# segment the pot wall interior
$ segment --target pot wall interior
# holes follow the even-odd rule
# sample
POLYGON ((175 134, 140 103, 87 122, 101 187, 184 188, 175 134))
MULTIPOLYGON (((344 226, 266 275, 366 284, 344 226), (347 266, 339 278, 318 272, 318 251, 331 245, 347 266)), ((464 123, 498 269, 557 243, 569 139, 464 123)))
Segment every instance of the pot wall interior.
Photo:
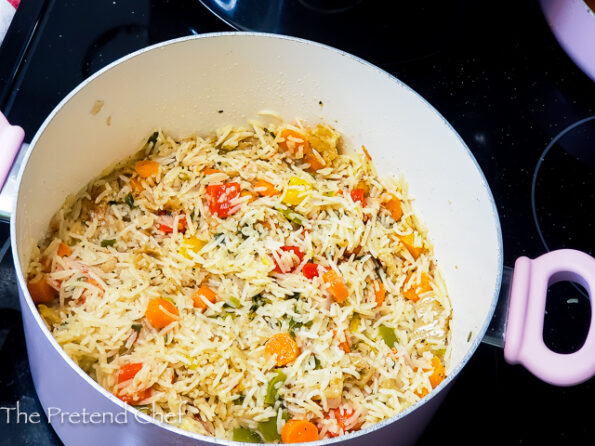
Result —
POLYGON ((15 225, 20 265, 25 269, 35 240, 44 234, 50 219, 68 195, 78 191, 107 166, 135 152, 151 132, 160 128, 179 136, 194 132, 207 133, 226 123, 244 124, 263 109, 272 110, 289 120, 299 117, 312 124, 324 119, 343 133, 347 147, 358 148, 365 143, 380 174, 404 174, 429 233, 453 303, 453 349, 450 369, 454 368, 467 354, 490 312, 499 280, 501 249, 498 220, 488 188, 463 143, 445 120, 419 96, 387 74, 346 54, 320 46, 285 38, 257 35, 226 35, 190 39, 162 46, 136 55, 97 76, 67 99, 38 134, 21 183, 15 225), (97 114, 91 112, 100 100, 104 104, 97 114))

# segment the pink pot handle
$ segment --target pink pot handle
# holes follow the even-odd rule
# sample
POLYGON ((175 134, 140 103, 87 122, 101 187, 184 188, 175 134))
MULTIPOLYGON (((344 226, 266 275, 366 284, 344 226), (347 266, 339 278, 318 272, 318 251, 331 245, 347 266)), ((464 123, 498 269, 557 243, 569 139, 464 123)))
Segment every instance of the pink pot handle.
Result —
POLYGON ((587 254, 572 249, 562 249, 545 254, 535 259, 523 257, 516 260, 512 282, 504 351, 505 359, 512 364, 521 363, 537 377, 551 384, 563 386, 575 385, 587 380, 595 374, 595 308, 593 308, 593 294, 595 290, 595 259, 587 254), (561 281, 572 281, 581 285, 587 290, 591 303, 592 313, 589 331, 584 345, 576 352, 569 354, 562 354, 551 351, 543 342, 543 329, 547 292, 548 286, 561 281))
POLYGON ((18 152, 24 139, 24 132, 21 127, 9 125, 10 124, 2 113, 0 113, 0 190, 2 189, 18 152))

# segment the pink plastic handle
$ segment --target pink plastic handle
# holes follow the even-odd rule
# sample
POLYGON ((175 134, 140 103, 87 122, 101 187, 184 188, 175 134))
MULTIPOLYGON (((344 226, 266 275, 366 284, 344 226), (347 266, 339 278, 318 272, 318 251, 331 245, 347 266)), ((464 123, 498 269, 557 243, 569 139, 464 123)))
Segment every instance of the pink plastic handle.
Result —
POLYGON ((24 138, 24 132, 22 128, 17 126, 12 126, 7 120, 1 112, 0 115, 0 190, 2 189, 19 150, 24 138))
POLYGON ((587 254, 572 249, 564 249, 551 252, 532 260, 523 256, 516 261, 513 275, 504 351, 505 359, 512 364, 521 363, 537 377, 551 384, 563 386, 575 385, 587 380, 595 374, 595 310, 593 306, 593 293, 595 289, 595 259, 587 254), (569 354, 562 354, 551 351, 543 342, 543 329, 547 292, 548 286, 561 281, 572 281, 581 285, 587 290, 591 303, 592 313, 589 331, 584 345, 576 352, 569 354))

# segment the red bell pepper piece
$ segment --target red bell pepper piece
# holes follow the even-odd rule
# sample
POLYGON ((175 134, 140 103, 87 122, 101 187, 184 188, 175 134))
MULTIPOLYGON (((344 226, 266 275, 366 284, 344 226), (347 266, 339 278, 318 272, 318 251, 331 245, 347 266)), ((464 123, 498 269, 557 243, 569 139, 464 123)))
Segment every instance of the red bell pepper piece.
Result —
POLYGON ((207 195, 207 201, 211 214, 216 215, 221 218, 225 218, 229 215, 237 212, 236 207, 231 204, 232 201, 240 196, 240 184, 236 182, 214 185, 208 185, 206 189, 207 195))
MULTIPOLYGON (((290 251, 294 253, 299 259, 299 263, 294 265, 289 272, 290 273, 294 271, 295 269, 303 259, 304 255, 300 250, 298 247, 285 245, 280 248, 283 251, 288 252, 290 251)), ((283 273, 282 269, 281 268, 278 264, 276 260, 274 258, 275 264, 276 266, 274 271, 278 273, 283 273)))
POLYGON ((142 369, 143 363, 129 363, 121 366, 117 373, 117 382, 120 383, 133 379, 136 374, 142 369))
POLYGON ((315 277, 319 277, 320 274, 319 269, 319 265, 309 262, 307 263, 306 263, 302 269, 302 272, 305 277, 309 279, 313 279, 315 277))
POLYGON ((355 202, 359 201, 363 207, 364 205, 365 207, 365 202, 364 191, 363 189, 355 188, 350 194, 353 201, 355 202))

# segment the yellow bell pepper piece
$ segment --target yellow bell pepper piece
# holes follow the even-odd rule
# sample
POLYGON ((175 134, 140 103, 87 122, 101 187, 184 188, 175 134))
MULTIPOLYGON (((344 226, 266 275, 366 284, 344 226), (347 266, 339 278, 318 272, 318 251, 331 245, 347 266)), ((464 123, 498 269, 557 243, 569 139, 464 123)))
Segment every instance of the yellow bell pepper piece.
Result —
POLYGON ((200 240, 195 237, 189 237, 183 241, 179 249, 179 254, 191 261, 192 257, 189 251, 196 253, 200 251, 206 244, 206 241, 200 240))
POLYGON ((306 198, 307 198, 312 187, 308 182, 298 177, 293 176, 289 181, 289 184, 285 194, 282 200, 285 204, 290 205, 298 205, 306 198))

